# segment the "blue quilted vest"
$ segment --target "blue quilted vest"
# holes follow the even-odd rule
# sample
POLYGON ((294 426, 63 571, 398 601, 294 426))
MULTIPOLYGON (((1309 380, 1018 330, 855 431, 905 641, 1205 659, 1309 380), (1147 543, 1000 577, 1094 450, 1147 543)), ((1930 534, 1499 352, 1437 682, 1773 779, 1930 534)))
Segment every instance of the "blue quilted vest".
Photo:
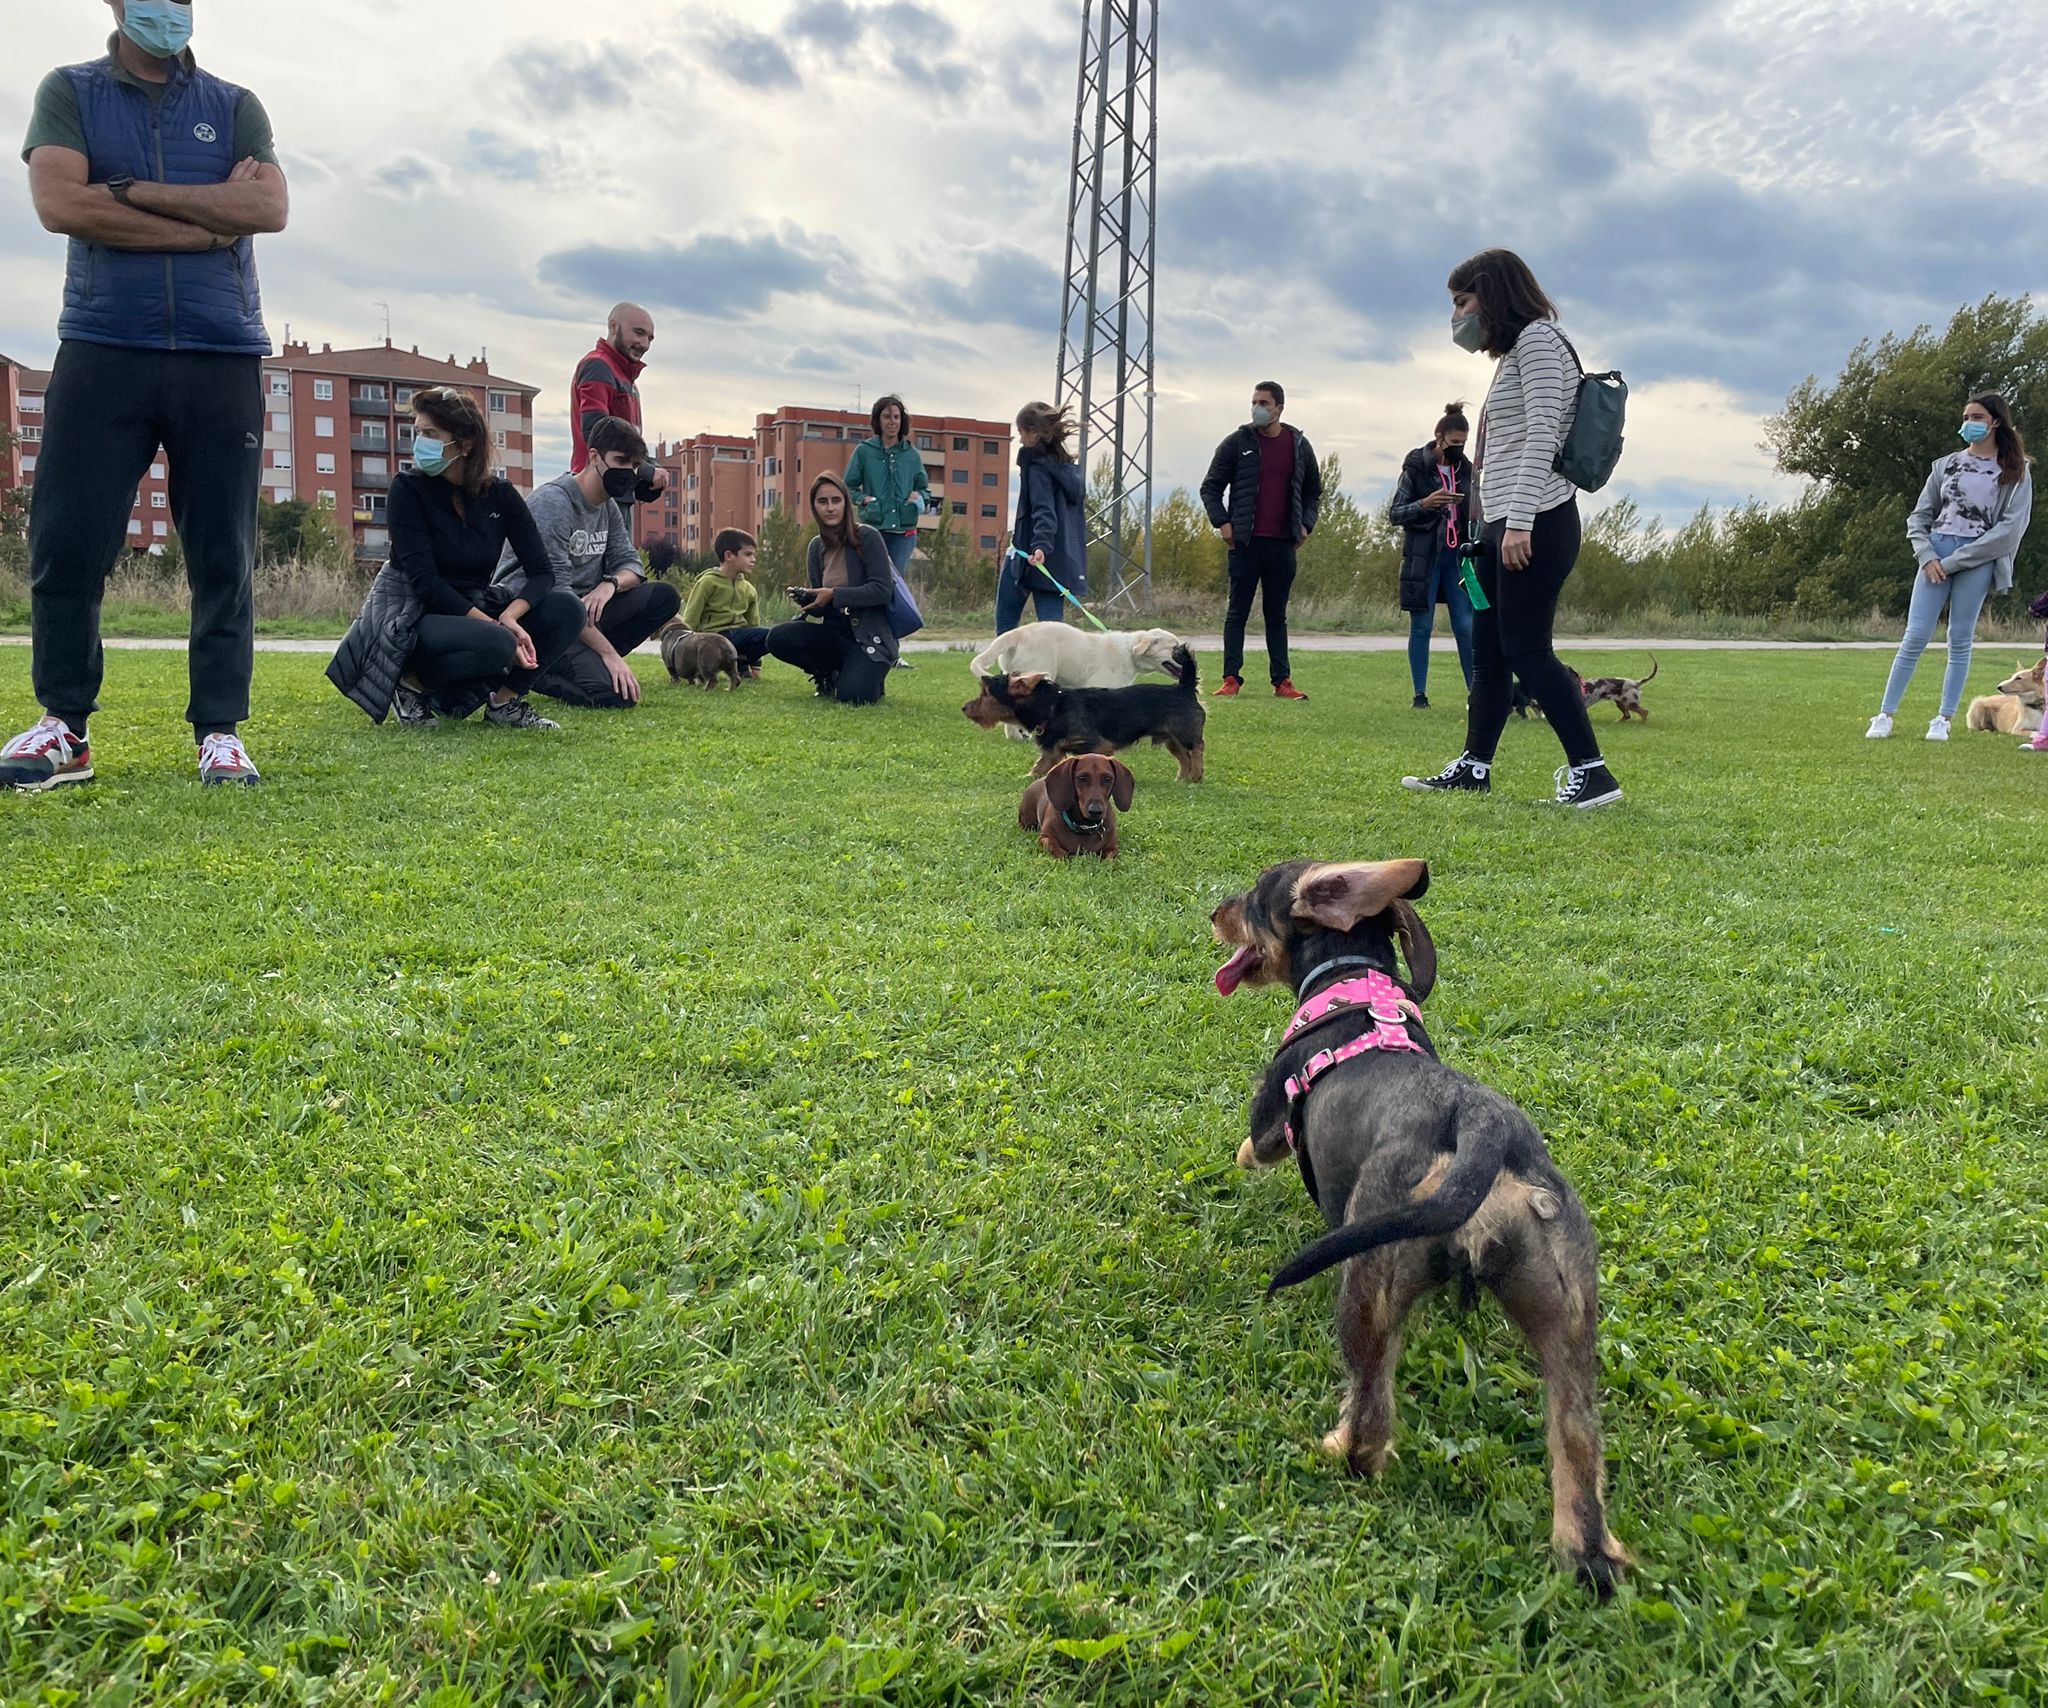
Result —
MULTIPOLYGON (((263 320, 251 239, 242 238, 229 247, 206 253, 127 252, 75 239, 69 245, 60 339, 139 349, 268 355, 272 345, 263 320)), ((225 181, 234 165, 235 114, 245 91, 205 72, 176 63, 160 102, 115 77, 113 57, 64 69, 76 93, 93 184, 124 176, 173 184, 213 184, 225 181)))

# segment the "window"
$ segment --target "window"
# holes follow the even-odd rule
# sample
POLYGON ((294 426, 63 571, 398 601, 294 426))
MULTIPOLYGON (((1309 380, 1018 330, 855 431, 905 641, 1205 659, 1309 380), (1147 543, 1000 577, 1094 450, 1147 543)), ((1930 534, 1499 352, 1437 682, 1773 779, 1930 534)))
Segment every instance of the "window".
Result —
POLYGON ((44 405, 43 394, 29 394, 25 393, 20 396, 20 408, 25 413, 39 413, 43 411, 44 405))
POLYGON ((269 416, 269 430, 276 434, 287 434, 290 430, 290 418, 288 414, 274 413, 269 416))
POLYGON ((150 466, 149 479, 162 481, 166 476, 165 464, 159 463, 150 466))
POLYGON ((982 486, 987 487, 996 487, 999 483, 998 474, 992 471, 985 471, 982 476, 982 486))
POLYGON ((361 474, 381 477, 388 475, 388 466, 386 458, 379 456, 364 456, 361 465, 361 474))
POLYGON ((330 489, 321 489, 317 495, 317 505, 320 509, 330 511, 335 510, 337 506, 337 495, 335 491, 330 489))
POLYGON ((410 387, 399 387, 395 394, 396 405, 400 408, 409 408, 412 402, 414 394, 414 389, 410 387))
POLYGON ((381 448, 388 443, 387 424, 380 420, 361 423, 361 438, 366 445, 381 448))
POLYGON ((334 434, 334 418, 329 416, 316 416, 314 420, 314 431, 316 437, 332 438, 334 434))
POLYGON ((1003 447, 1001 441, 993 440, 984 440, 982 446, 983 454, 999 456, 1003 454, 1003 447))
POLYGON ((508 394, 501 391, 490 391, 488 395, 488 409, 490 413, 497 414, 507 413, 508 407, 508 394))
POLYGON ((127 525, 128 533, 139 536, 142 532, 142 523, 138 520, 131 518, 127 525))
POLYGON ((969 471, 964 468, 956 468, 951 471, 951 480, 953 484, 968 484, 969 478, 969 471))
POLYGON ((42 440, 43 428, 39 425, 24 425, 20 432, 20 438, 23 443, 38 443, 42 440))
POLYGON ((167 496, 161 492, 151 494, 151 509, 167 509, 167 496))
POLYGON ((993 535, 981 535, 980 540, 981 549, 992 550, 997 546, 997 538, 993 535))
POLYGON ((335 453, 316 453, 316 474, 329 475, 336 473, 336 458, 335 453))
POLYGON ((364 401, 381 402, 386 401, 388 388, 381 382, 362 382, 359 387, 357 395, 364 401))
POLYGON ((930 434, 920 433, 915 436, 916 447, 920 450, 936 450, 935 438, 930 434))
POLYGON ((271 496, 274 503, 283 504, 291 500, 291 489, 287 487, 277 487, 272 490, 271 496))
POLYGON ((954 436, 951 441, 951 450, 956 453, 969 451, 970 447, 970 440, 963 436, 954 436))
POLYGON ((291 387, 289 374, 274 373, 269 376, 269 395, 274 398, 289 398, 291 387))
POLYGON ((780 472, 780 459, 772 457, 766 460, 764 472, 772 477, 780 472))
POLYGON ((368 495, 365 501, 365 507, 371 520, 380 523, 385 522, 387 501, 385 495, 380 493, 368 495))
POLYGON ((332 401, 334 396, 333 380, 317 379, 313 383, 313 393, 315 401, 332 401))
POLYGON ((492 437, 494 447, 500 449, 506 448, 507 442, 507 434, 505 430, 493 430, 492 437))
POLYGON ((164 538, 168 536, 169 528, 166 522, 159 521, 152 524, 152 536, 156 538, 164 538))
POLYGON ((24 456, 21 460, 21 469, 24 476, 33 473, 37 465, 38 458, 34 456, 24 456))
POLYGON ((981 506, 980 513, 982 518, 992 520, 998 517, 998 506, 986 503, 981 506))
POLYGON ((272 468, 279 470, 290 470, 293 466, 293 453, 288 450, 272 452, 272 468))

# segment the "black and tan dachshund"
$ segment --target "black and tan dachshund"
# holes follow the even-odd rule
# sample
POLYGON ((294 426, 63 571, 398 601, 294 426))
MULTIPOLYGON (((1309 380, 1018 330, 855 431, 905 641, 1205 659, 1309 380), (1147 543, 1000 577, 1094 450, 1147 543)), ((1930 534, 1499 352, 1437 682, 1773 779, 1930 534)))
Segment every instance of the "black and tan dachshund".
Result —
POLYGON ((1607 1527, 1597 1384, 1597 1244, 1588 1214, 1528 1115, 1506 1097, 1440 1063, 1421 1025, 1419 1006, 1435 982, 1436 950, 1412 903, 1429 885, 1426 863, 1412 859, 1383 862, 1290 863, 1267 868, 1250 891, 1225 901, 1211 915, 1215 937, 1235 951, 1215 976, 1219 992, 1268 983, 1290 991, 1298 1013, 1254 1096, 1241 1166, 1272 1166, 1292 1153, 1331 1231, 1289 1259, 1272 1280, 1273 1292, 1343 1263, 1337 1330, 1352 1381, 1338 1423, 1323 1445, 1361 1474, 1379 1475, 1392 1448, 1396 1368, 1406 1316, 1420 1297, 1450 1282, 1491 1290, 1530 1342, 1546 1385, 1555 1549, 1603 1599, 1631 1562, 1607 1527))
POLYGON ((1166 747, 1176 760, 1180 781, 1202 780, 1206 710, 1199 695, 1195 662, 1185 645, 1173 651, 1166 667, 1175 680, 1167 685, 1144 684, 1110 689, 1061 689, 1040 675, 983 676, 983 694, 962 709, 973 722, 1007 714, 1033 736, 1041 753, 1030 775, 1042 778, 1061 757, 1084 754, 1112 754, 1145 739, 1166 747))

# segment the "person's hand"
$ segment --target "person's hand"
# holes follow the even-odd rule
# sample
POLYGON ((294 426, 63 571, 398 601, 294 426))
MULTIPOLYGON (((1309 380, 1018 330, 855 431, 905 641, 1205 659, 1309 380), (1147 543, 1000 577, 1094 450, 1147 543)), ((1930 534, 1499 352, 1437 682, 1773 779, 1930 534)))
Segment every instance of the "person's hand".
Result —
POLYGON ((1941 561, 1937 558, 1930 557, 1922 566, 1922 572, 1931 584, 1940 585, 1948 578, 1941 561))
POLYGON ((666 490, 668 485, 668 475, 666 470, 656 465, 647 483, 653 492, 658 494, 666 490))
POLYGON ((1228 547, 1234 547, 1234 527, 1232 523, 1226 522, 1218 529, 1218 533, 1223 543, 1228 547))
POLYGON ((805 608, 808 613, 819 613, 830 607, 833 602, 834 589, 828 586, 813 590, 812 600, 805 608))
POLYGON ((592 590, 582 598, 589 621, 596 623, 617 592, 615 583, 601 579, 592 590))
POLYGON ((1295 543, 1297 547, 1304 543, 1309 536, 1309 530, 1305 529, 1298 529, 1295 534, 1295 543))
POLYGON ((516 619, 509 615, 502 615, 496 620, 514 637, 517 663, 521 669, 530 670, 537 668, 537 652, 531 637, 516 619))
POLYGON ((1431 493, 1420 501, 1422 509, 1442 509, 1456 502, 1456 495, 1449 491, 1440 489, 1431 493))
POLYGON ((630 705, 638 704, 641 693, 641 687, 637 677, 625 659, 614 650, 603 662, 613 690, 630 705))
POLYGON ((261 164, 254 156, 240 159, 231 170, 226 182, 231 183, 243 183, 256 178, 260 174, 261 164))
POLYGON ((1530 531, 1509 529, 1502 536, 1500 554, 1502 563, 1509 569, 1519 571, 1526 569, 1532 558, 1532 540, 1530 531))
POLYGON ((1045 561, 1045 551, 1041 548, 1034 551, 1031 555, 1029 562, 1034 569, 1043 569, 1045 561))

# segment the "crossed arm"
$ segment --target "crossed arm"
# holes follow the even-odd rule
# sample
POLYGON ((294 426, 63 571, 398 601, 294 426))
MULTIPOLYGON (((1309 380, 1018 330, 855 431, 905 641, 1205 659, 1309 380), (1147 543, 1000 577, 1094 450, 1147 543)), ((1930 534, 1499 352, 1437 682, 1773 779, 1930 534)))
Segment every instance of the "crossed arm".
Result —
POLYGON ((29 160, 31 194, 38 218, 46 230, 110 248, 149 251, 204 251, 245 236, 283 231, 288 218, 288 190, 279 167, 247 158, 237 163, 226 181, 205 185, 168 185, 139 179, 129 192, 131 205, 123 205, 101 184, 90 184, 88 157, 75 150, 47 145, 34 149, 29 160))

